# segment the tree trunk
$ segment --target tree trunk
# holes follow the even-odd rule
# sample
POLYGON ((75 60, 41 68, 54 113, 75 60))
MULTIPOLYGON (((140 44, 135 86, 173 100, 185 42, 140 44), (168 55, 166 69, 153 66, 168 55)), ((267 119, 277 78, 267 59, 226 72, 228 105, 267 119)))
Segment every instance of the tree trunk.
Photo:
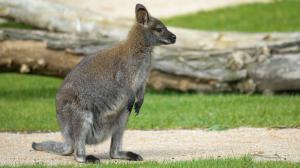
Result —
MULTIPOLYGON (((125 38, 130 27, 133 23, 133 20, 119 19, 112 19, 86 9, 71 7, 54 0, 0 0, 0 17, 4 17, 16 20, 17 21, 31 25, 37 28, 44 29, 54 32, 61 32, 73 34, 83 34, 84 36, 104 38, 105 37, 113 41, 118 41, 125 38)), ((300 39, 300 33, 247 33, 215 32, 209 32, 176 28, 171 27, 170 30, 175 33, 178 37, 174 48, 178 48, 196 50, 209 50, 224 49, 241 48, 262 47, 269 43, 275 42, 278 40, 283 41, 287 41, 295 39, 300 39)))
MULTIPOLYGON (((153 61, 154 71, 150 74, 149 85, 158 90, 169 88, 184 91, 190 90, 208 92, 231 91, 249 92, 260 91, 269 92, 285 90, 300 90, 300 33, 255 33, 207 32, 174 28, 169 29, 177 35, 178 39, 175 45, 158 47, 153 51, 153 61)), ((11 71, 25 73, 40 74, 63 77, 85 56, 92 54, 102 49, 110 46, 121 39, 125 38, 132 22, 127 20, 112 20, 98 13, 68 6, 53 0, 0 0, 0 16, 22 22, 41 29, 46 29, 52 32, 65 32, 63 33, 51 33, 42 31, 16 30, 10 29, 0 30, 0 71, 11 71)))
MULTIPOLYGON (((172 89, 183 91, 200 91, 204 92, 237 91, 245 92, 264 91, 300 90, 300 41, 297 34, 293 34, 297 36, 289 40, 283 39, 278 39, 274 42, 266 42, 263 47, 256 45, 246 48, 236 48, 208 50, 199 49, 199 50, 176 47, 159 47, 154 50, 153 55, 153 64, 154 68, 149 80, 149 85, 157 90, 172 89)), ((5 72, 15 72, 50 75, 53 76, 64 77, 83 57, 97 52, 106 47, 113 45, 114 41, 108 38, 95 38, 72 34, 52 33, 41 31, 6 29, 0 31, 0 71, 5 72)), ((250 39, 252 34, 247 34, 250 39)))

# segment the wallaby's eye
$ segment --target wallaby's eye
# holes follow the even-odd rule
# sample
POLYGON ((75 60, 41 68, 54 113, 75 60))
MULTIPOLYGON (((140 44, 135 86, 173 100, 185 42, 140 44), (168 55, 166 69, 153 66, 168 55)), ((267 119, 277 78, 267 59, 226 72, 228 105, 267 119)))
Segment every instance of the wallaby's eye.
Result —
POLYGON ((156 28, 155 30, 159 33, 161 33, 163 29, 164 28, 156 28))

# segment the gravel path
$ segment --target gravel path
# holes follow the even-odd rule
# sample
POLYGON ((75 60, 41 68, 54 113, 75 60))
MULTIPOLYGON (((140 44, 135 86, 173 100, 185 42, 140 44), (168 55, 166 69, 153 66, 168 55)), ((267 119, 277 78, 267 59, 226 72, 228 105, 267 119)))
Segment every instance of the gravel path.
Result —
MULTIPOLYGON (((187 130, 144 131, 132 130, 126 131, 124 139, 124 148, 141 154, 145 160, 164 161, 185 160, 189 160, 197 158, 205 158, 209 157, 218 158, 243 156, 247 154, 252 155, 255 159, 264 160, 284 160, 300 162, 300 129, 276 129, 254 128, 240 128, 223 131, 187 130)), ((28 134, 20 133, 0 133, 0 164, 31 164, 35 163, 58 164, 77 163, 73 160, 73 156, 60 156, 48 153, 35 151, 31 150, 31 143, 34 141, 38 142, 48 140, 54 140, 61 141, 60 133, 34 133, 28 134)), ((104 161, 109 161, 108 153, 110 141, 106 141, 98 146, 87 146, 87 154, 93 154, 104 161)))

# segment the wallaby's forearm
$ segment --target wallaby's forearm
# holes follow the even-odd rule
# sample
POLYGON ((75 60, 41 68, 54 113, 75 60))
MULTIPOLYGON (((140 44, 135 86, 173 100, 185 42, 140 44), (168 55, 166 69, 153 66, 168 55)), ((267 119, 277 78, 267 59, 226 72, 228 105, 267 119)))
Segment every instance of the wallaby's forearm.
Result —
POLYGON ((142 85, 137 91, 136 96, 136 100, 134 106, 135 112, 138 116, 141 107, 143 103, 144 99, 145 90, 146 84, 142 85))

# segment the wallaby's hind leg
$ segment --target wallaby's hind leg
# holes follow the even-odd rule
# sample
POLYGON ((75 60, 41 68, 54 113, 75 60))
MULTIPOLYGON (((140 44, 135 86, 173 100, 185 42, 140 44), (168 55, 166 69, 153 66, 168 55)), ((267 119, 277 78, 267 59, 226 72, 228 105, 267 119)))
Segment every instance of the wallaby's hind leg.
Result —
POLYGON ((80 117, 76 119, 77 121, 73 122, 76 123, 76 124, 74 128, 76 130, 74 133, 74 137, 75 141, 74 146, 75 154, 74 152, 75 160, 81 163, 90 162, 99 162, 99 159, 94 156, 91 155, 87 156, 86 155, 85 145, 86 139, 87 134, 91 126, 93 119, 92 113, 88 112, 82 112, 83 116, 80 117))
POLYGON ((127 120, 129 113, 126 109, 121 115, 120 118, 117 129, 116 130, 112 135, 111 141, 110 152, 110 157, 114 159, 122 159, 136 161, 142 161, 143 159, 141 156, 135 153, 127 151, 122 151, 122 139, 127 120))
POLYGON ((82 134, 77 137, 74 138, 76 138, 75 140, 75 144, 74 146, 75 150, 74 157, 75 155, 75 160, 82 163, 86 162, 85 146, 85 137, 83 136, 87 136, 82 134))

